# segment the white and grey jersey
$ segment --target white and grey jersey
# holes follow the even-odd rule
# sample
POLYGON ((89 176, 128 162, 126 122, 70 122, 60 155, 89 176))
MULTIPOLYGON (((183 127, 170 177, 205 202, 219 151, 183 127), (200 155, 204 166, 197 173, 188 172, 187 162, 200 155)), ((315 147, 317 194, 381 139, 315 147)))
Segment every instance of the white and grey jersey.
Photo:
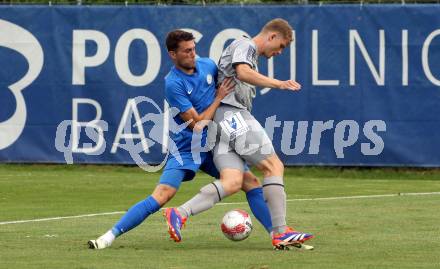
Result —
POLYGON ((222 103, 251 111, 252 107, 252 101, 256 94, 255 86, 249 84, 238 80, 235 68, 235 65, 243 63, 249 65, 254 70, 258 71, 258 58, 256 44, 251 39, 244 37, 244 38, 233 41, 223 52, 218 64, 218 82, 220 83, 227 77, 233 77, 236 84, 234 91, 232 92, 223 99, 222 103))

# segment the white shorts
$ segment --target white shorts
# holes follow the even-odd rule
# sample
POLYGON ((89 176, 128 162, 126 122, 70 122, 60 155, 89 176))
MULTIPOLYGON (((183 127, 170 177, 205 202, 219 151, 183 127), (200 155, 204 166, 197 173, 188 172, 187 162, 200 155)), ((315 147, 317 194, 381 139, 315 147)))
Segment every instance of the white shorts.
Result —
POLYGON ((242 109, 228 105, 222 104, 216 111, 213 121, 215 126, 210 126, 208 133, 210 143, 216 143, 213 150, 214 162, 219 171, 226 168, 232 168, 242 170, 245 162, 251 165, 255 165, 275 154, 272 142, 267 135, 264 129, 258 121, 252 116, 248 110, 242 109))

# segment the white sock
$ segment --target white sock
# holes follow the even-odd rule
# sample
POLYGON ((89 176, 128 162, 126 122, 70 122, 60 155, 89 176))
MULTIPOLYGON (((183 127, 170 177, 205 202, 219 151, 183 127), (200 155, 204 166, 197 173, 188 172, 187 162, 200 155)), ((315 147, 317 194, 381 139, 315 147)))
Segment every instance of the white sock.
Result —
POLYGON ((101 235, 99 239, 101 239, 105 241, 110 245, 115 239, 115 237, 111 230, 108 231, 104 234, 102 236, 101 235))

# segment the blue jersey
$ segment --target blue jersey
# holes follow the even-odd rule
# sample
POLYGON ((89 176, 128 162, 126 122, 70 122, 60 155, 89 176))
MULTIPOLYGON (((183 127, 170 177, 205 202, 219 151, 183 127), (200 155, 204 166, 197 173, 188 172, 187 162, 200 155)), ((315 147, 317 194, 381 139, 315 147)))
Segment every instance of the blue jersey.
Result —
MULTIPOLYGON (((170 106, 178 109, 180 113, 186 112, 191 108, 193 108, 200 114, 210 106, 213 102, 215 97, 217 76, 217 66, 210 58, 197 58, 195 66, 195 72, 189 75, 178 69, 174 66, 170 71, 165 78, 165 97, 170 106)), ((206 140, 207 132, 206 127, 203 131, 201 139, 197 145, 191 145, 193 132, 188 127, 177 134, 170 132, 170 137, 174 142, 179 153, 188 152, 195 150, 204 144, 206 140)), ((180 124, 185 123, 178 114, 174 118, 175 123, 180 124)))

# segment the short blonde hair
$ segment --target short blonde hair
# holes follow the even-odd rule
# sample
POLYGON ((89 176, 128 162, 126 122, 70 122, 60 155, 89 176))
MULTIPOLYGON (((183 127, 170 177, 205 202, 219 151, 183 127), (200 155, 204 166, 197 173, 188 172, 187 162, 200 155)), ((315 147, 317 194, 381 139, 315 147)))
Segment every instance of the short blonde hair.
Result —
POLYGON ((262 32, 264 33, 271 32, 276 32, 281 34, 285 38, 289 40, 290 41, 292 41, 292 33, 293 29, 292 28, 286 20, 279 18, 277 18, 270 21, 262 28, 262 32))

